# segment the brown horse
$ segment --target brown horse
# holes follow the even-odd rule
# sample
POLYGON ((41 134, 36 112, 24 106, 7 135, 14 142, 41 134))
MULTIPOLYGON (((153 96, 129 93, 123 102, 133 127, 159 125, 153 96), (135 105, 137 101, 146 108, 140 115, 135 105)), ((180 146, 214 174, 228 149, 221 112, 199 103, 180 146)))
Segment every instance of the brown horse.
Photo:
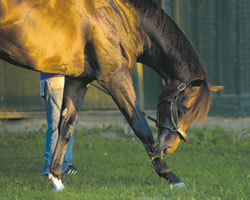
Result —
POLYGON ((188 140, 185 130, 193 121, 205 118, 209 110, 211 99, 211 91, 216 91, 223 88, 218 86, 209 86, 205 69, 198 55, 190 41, 166 13, 150 0, 72 0, 68 1, 56 0, 0 0, 0 58, 18 66, 33 70, 66 75, 64 97, 59 128, 60 134, 50 169, 50 176, 57 190, 62 190, 63 186, 61 182, 61 166, 67 144, 71 137, 77 117, 77 112, 87 91, 89 84, 96 79, 107 91, 113 99, 144 146, 158 175, 165 178, 172 184, 178 186, 183 185, 182 181, 172 173, 163 159, 163 157, 175 151, 181 139, 188 140), (160 93, 157 111, 158 141, 155 142, 144 115, 137 101, 129 70, 133 68, 137 61, 152 67, 165 81, 165 89, 160 93))

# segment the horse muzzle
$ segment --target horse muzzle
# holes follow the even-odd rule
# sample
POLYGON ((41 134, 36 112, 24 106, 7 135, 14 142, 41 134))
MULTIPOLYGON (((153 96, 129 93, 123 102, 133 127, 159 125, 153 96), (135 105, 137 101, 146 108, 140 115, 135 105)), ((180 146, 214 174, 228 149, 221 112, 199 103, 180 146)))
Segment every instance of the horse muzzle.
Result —
POLYGON ((166 156, 172 154, 170 153, 174 153, 173 152, 170 145, 168 145, 160 146, 159 144, 155 144, 153 148, 152 147, 153 151, 154 152, 150 152, 150 155, 151 161, 157 158, 164 158, 166 156))
POLYGON ((177 148, 181 140, 183 140, 186 142, 188 141, 188 137, 185 132, 180 129, 180 128, 176 131, 172 131, 168 129, 162 128, 160 128, 159 131, 158 137, 158 141, 154 146, 154 151, 155 157, 164 157, 169 155, 173 153, 177 148))

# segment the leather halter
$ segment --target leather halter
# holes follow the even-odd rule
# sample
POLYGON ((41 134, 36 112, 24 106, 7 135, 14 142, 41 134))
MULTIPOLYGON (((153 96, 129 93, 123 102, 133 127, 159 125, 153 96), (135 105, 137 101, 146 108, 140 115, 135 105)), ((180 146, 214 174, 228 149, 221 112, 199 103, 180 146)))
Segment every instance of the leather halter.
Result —
MULTIPOLYGON (((160 101, 159 101, 157 105, 158 105, 164 102, 168 102, 172 105, 170 105, 171 119, 171 123, 167 122, 160 122, 158 116, 157 119, 154 118, 144 112, 143 113, 149 120, 154 121, 156 126, 158 127, 167 129, 174 133, 178 134, 180 138, 184 140, 186 142, 188 142, 189 138, 188 137, 184 131, 178 127, 178 111, 176 106, 174 107, 173 108, 173 104, 177 102, 178 98, 180 93, 186 89, 186 88, 193 82, 188 80, 184 83, 182 83, 170 94, 166 97, 165 97, 160 101), (174 109, 175 111, 175 117, 174 114, 174 109)), ((92 85, 98 89, 109 95, 109 93, 105 90, 98 86, 92 83, 90 84, 92 85)))
POLYGON ((185 132, 178 126, 178 116, 177 101, 179 97, 179 94, 185 90, 191 83, 193 81, 186 81, 185 83, 181 83, 173 92, 158 102, 158 105, 164 102, 166 102, 170 103, 170 111, 171 121, 169 122, 160 122, 159 120, 159 116, 157 116, 157 120, 155 120, 156 124, 157 127, 162 128, 168 129, 170 131, 179 135, 180 138, 187 142, 189 139, 185 132))

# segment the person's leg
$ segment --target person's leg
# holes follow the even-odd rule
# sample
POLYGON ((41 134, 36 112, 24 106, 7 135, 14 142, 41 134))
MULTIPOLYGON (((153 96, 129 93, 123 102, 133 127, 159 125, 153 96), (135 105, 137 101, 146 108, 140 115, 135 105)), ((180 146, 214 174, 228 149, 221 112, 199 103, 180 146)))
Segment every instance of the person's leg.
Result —
POLYGON ((44 157, 45 163, 42 169, 42 170, 41 174, 44 175, 48 174, 49 170, 49 168, 53 155, 56 144, 58 137, 58 125, 60 117, 60 113, 63 95, 63 86, 62 88, 52 89, 49 83, 49 80, 46 80, 45 86, 44 89, 44 98, 46 107, 47 125, 48 127, 46 132, 45 149, 44 157))
MULTIPOLYGON (((62 103, 64 86, 64 78, 60 76, 60 79, 63 78, 63 82, 61 81, 57 81, 56 83, 56 87, 53 85, 55 85, 55 78, 47 79, 45 84, 44 91, 44 97, 46 108, 47 122, 48 128, 46 132, 45 152, 44 155, 45 164, 42 168, 41 174, 46 176, 49 172, 49 168, 54 152, 58 138, 58 126, 60 118, 61 107, 62 103)), ((72 137, 69 143, 70 143, 69 148, 67 148, 66 153, 67 154, 66 161, 63 165, 63 173, 71 164, 72 166, 72 155, 73 137, 72 137)), ((56 79, 59 79, 58 76, 56 79)))
MULTIPOLYGON (((49 177, 52 181, 54 185, 56 190, 62 190, 63 186, 61 182, 62 168, 63 161, 64 159, 68 144, 74 131, 78 115, 78 112, 88 88, 90 80, 86 80, 82 78, 73 78, 67 77, 65 83, 64 93, 64 97, 62 107, 62 111, 58 129, 60 134, 59 135, 56 147, 50 167, 49 177)), ((66 174, 73 174, 71 173, 63 173, 66 174)))

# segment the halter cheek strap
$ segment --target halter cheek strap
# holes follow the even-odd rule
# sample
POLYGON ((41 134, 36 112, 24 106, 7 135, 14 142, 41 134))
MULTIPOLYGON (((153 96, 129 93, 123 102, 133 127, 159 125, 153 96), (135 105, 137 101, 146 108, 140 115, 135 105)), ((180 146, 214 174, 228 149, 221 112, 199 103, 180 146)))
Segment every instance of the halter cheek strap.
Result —
MULTIPOLYGON (((178 100, 178 98, 179 94, 187 88, 192 82, 193 81, 186 81, 185 83, 181 83, 177 88, 176 90, 175 90, 170 94, 166 97, 164 97, 160 102, 159 100, 158 105, 163 102, 167 102, 166 101, 171 103, 171 118, 172 126, 170 123, 164 122, 160 122, 159 119, 156 119, 147 114, 143 112, 143 113, 145 116, 146 117, 152 121, 154 121, 157 127, 165 128, 173 132, 177 133, 180 137, 182 139, 186 142, 190 139, 188 137, 186 134, 183 130, 178 127, 178 112, 176 108, 175 111, 175 117, 174 117, 173 112, 173 102, 178 100), (176 118, 176 122, 175 119, 173 119, 176 118)), ((92 85, 98 89, 109 95, 107 91, 96 85, 92 83, 90 84, 92 85)))
POLYGON ((177 133, 180 137, 182 139, 186 142, 190 139, 188 137, 186 134, 178 125, 178 112, 177 105, 173 105, 176 104, 179 97, 179 94, 185 90, 185 89, 193 82, 189 80, 184 83, 182 83, 179 85, 177 87, 174 91, 158 103, 158 105, 163 102, 167 102, 166 101, 170 103, 170 110, 171 124, 167 122, 160 122, 158 118, 157 122, 158 121, 156 124, 157 127, 165 128, 171 131, 172 132, 177 133))
POLYGON ((158 105, 164 102, 169 102, 170 104, 170 110, 171 122, 161 122, 160 123, 159 118, 157 115, 157 119, 155 119, 149 115, 144 114, 147 118, 155 122, 156 126, 158 127, 167 129, 174 133, 178 134, 180 138, 184 140, 186 142, 188 142, 189 139, 187 135, 178 125, 178 112, 177 105, 173 105, 176 104, 180 93, 186 89, 186 88, 193 82, 188 80, 184 83, 182 83, 170 94, 158 102, 158 105))

